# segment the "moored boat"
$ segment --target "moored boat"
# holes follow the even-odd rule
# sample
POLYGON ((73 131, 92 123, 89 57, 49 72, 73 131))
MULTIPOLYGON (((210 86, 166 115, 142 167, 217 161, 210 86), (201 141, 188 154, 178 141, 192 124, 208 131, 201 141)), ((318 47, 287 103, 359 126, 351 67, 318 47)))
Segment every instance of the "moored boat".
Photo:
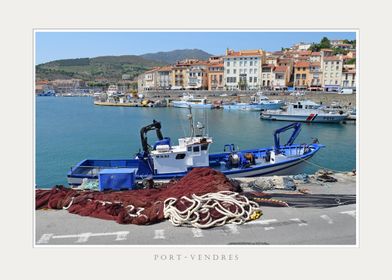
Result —
POLYGON ((298 171, 302 164, 316 154, 323 145, 317 143, 305 144, 293 144, 300 131, 301 123, 293 123, 275 131, 274 136, 274 146, 270 147, 240 150, 233 144, 226 144, 222 153, 210 154, 209 150, 213 142, 212 137, 204 134, 204 127, 199 121, 195 127, 190 113, 191 136, 179 138, 177 145, 173 145, 169 137, 163 137, 161 130, 161 123, 154 120, 152 124, 142 128, 140 132, 143 151, 136 154, 135 159, 119 159, 115 160, 87 159, 80 162, 69 171, 67 176, 69 185, 80 185, 84 179, 98 179, 101 172, 107 173, 107 169, 118 170, 118 169, 133 170, 136 181, 141 181, 147 178, 151 178, 155 180, 166 180, 185 176, 191 169, 201 167, 208 167, 218 170, 229 177, 246 177, 276 174, 292 174, 298 171), (147 132, 156 130, 158 140, 151 147, 147 141, 147 132), (281 145, 279 134, 292 129, 293 133, 286 144, 281 145))
POLYGON ((284 102, 280 100, 271 100, 266 96, 262 95, 261 93, 257 93, 254 97, 253 95, 250 103, 235 102, 226 104, 223 104, 223 109, 230 110, 241 110, 252 111, 273 110, 280 109, 284 104, 284 102))
POLYGON ((297 103, 289 103, 286 110, 268 110, 260 114, 260 118, 266 120, 292 121, 298 122, 327 123, 338 123, 343 121, 347 118, 348 114, 342 111, 338 112, 330 112, 323 110, 320 105, 311 101, 298 101, 297 103))
POLYGON ((208 103, 206 98, 194 98, 194 96, 190 94, 184 93, 181 99, 182 100, 176 100, 171 102, 173 107, 182 108, 190 108, 188 107, 195 108, 209 109, 213 108, 213 105, 208 103))

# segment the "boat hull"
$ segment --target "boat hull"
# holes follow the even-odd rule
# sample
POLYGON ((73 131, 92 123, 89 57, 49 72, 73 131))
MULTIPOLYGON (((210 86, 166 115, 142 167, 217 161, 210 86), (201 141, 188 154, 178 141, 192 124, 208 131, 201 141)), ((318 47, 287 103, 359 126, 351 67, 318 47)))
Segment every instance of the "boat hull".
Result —
POLYGON ((206 109, 210 109, 214 106, 211 104, 203 104, 191 103, 179 102, 173 101, 172 104, 173 107, 180 108, 187 108, 191 107, 192 108, 206 109))
POLYGON ((253 111, 272 110, 276 110, 280 108, 283 104, 278 103, 262 104, 249 104, 243 103, 241 104, 228 104, 221 106, 224 108, 222 109, 231 110, 238 110, 253 111))
POLYGON ((318 123, 338 123, 344 121, 347 117, 347 115, 329 115, 325 114, 325 115, 316 114, 298 115, 276 114, 266 113, 260 114, 260 118, 266 120, 287 121, 299 122, 318 123))

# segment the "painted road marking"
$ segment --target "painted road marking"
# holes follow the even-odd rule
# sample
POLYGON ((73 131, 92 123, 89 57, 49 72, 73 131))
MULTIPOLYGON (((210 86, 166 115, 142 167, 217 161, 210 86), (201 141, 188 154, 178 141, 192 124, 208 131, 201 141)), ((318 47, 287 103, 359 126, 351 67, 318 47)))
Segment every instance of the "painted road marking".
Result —
POLYGON ((129 233, 129 231, 118 231, 120 232, 102 233, 88 233, 90 232, 85 233, 69 235, 62 235, 52 236, 52 239, 60 239, 73 238, 77 238, 76 243, 84 243, 88 241, 90 237, 95 237, 112 236, 116 236, 115 242, 116 241, 126 240, 127 236, 129 233))
POLYGON ((249 224, 253 224, 268 225, 272 223, 275 223, 279 221, 275 219, 264 220, 260 219, 246 223, 249 224))
POLYGON ((333 220, 327 215, 321 215, 320 217, 328 222, 328 224, 333 224, 333 220))
POLYGON ((228 224, 224 226, 227 227, 229 230, 231 234, 239 234, 239 232, 238 228, 236 224, 228 224))
POLYGON ((160 230, 155 230, 155 234, 154 239, 165 239, 164 232, 164 230, 162 229, 160 230))
POLYGON ((271 230, 275 229, 275 227, 264 227, 265 231, 271 230))
POLYGON ((37 244, 47 244, 51 238, 52 238, 53 234, 43 234, 39 240, 38 239, 37 244))
POLYGON ((298 226, 308 226, 308 224, 304 221, 298 218, 293 218, 289 220, 296 222, 297 224, 298 222, 298 226))
POLYGON ((198 228, 192 228, 193 237, 196 238, 200 238, 204 236, 202 230, 198 228))
POLYGON ((347 211, 339 212, 342 214, 346 214, 354 218, 356 218, 356 210, 350 210, 352 211, 347 211))
POLYGON ((258 224, 264 226, 264 230, 266 231, 275 229, 275 227, 269 226, 268 225, 275 223, 276 223, 279 221, 275 219, 263 220, 259 219, 248 223, 246 224, 258 224))

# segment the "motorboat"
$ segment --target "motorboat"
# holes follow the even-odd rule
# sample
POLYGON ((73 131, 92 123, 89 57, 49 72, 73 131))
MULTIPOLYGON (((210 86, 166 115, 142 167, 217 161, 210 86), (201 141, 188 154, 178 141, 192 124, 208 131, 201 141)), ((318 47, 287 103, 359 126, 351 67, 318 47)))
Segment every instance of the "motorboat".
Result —
POLYGON ((193 94, 186 93, 185 92, 180 100, 176 100, 171 102, 173 107, 182 108, 190 108, 188 107, 195 108, 209 109, 213 108, 213 104, 207 103, 207 98, 194 98, 193 94))
POLYGON ((230 110, 238 110, 255 111, 272 110, 276 110, 281 108, 284 104, 284 102, 280 100, 271 100, 266 96, 262 95, 261 93, 257 93, 256 95, 251 97, 251 102, 249 103, 235 102, 222 105, 223 109, 230 110))
POLYGON ((299 101, 295 103, 289 103, 286 110, 268 110, 260 113, 260 118, 266 120, 293 121, 297 122, 318 123, 338 123, 343 121, 347 118, 348 114, 342 111, 338 112, 327 111, 322 108, 321 105, 309 100, 299 101))

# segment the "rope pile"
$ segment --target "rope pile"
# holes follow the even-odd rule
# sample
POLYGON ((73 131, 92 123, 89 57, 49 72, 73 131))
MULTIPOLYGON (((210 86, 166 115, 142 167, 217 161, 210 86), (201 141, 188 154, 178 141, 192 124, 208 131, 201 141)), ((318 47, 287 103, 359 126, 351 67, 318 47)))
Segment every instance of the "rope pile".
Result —
POLYGON ((200 229, 209 228, 215 226, 221 226, 227 223, 242 224, 247 221, 259 218, 261 215, 261 211, 257 203, 248 200, 248 198, 237 193, 229 191, 222 191, 215 193, 209 193, 199 196, 192 193, 191 198, 184 196, 178 199, 173 197, 169 198, 164 201, 164 217, 169 219, 173 225, 178 226, 189 225, 200 229))

